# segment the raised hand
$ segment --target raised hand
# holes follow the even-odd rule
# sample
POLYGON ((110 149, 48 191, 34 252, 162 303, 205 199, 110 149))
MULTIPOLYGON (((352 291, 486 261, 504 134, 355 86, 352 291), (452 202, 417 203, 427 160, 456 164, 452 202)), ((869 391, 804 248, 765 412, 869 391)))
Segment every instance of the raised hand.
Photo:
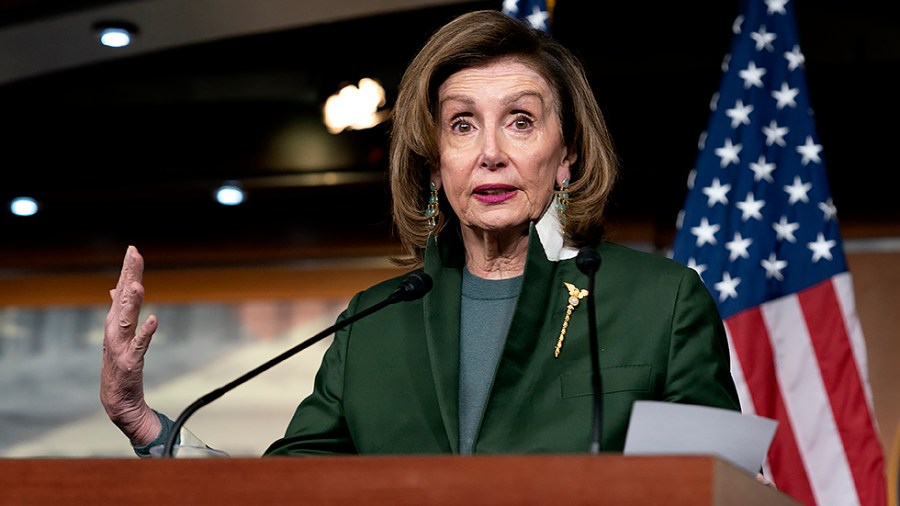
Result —
POLYGON ((143 259, 134 246, 128 246, 117 285, 111 292, 112 303, 105 322, 100 391, 101 402, 111 420, 131 441, 134 446, 143 446, 154 440, 160 434, 161 426, 158 418, 144 399, 143 380, 144 357, 158 325, 156 317, 152 315, 138 328, 138 322, 144 295, 144 288, 142 283, 144 264, 143 259))

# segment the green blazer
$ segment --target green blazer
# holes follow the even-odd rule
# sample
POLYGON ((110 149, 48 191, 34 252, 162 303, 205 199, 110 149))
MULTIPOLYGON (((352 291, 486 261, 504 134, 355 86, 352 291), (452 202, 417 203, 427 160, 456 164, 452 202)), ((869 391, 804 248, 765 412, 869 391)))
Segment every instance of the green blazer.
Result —
MULTIPOLYGON (((394 304, 337 332, 318 372, 313 393, 300 404, 285 433, 266 450, 266 455, 316 454, 321 453, 408 454, 458 453, 458 398, 461 286, 464 255, 460 244, 442 239, 428 244, 424 270, 433 277, 434 287, 423 299, 394 304)), ((648 399, 740 409, 730 371, 725 330, 710 294, 694 271, 672 260, 604 242, 597 247, 602 260, 596 278, 595 306, 602 381, 602 451, 622 451, 633 401, 648 399)), ((587 277, 577 269, 574 259, 549 261, 533 226, 522 289, 474 445, 474 453, 584 453, 591 442, 593 408, 587 303, 574 307, 559 357, 554 359, 554 349, 566 316, 569 294, 564 282, 586 289, 587 277)), ((403 278, 399 277, 381 283, 354 296, 341 319, 385 299, 403 278)))

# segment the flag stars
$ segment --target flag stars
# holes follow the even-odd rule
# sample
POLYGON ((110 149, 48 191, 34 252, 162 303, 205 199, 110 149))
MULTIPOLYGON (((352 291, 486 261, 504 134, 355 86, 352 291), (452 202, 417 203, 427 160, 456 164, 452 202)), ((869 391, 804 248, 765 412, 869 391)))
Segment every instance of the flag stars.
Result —
POLYGON ((738 15, 731 24, 731 31, 735 34, 741 33, 741 27, 744 23, 745 18, 743 14, 738 14, 738 15))
POLYGON ((734 261, 738 258, 749 258, 748 248, 752 244, 753 240, 750 238, 743 238, 740 232, 735 232, 733 240, 726 243, 725 246, 729 251, 729 261, 734 261))
POLYGON ((753 105, 744 105, 742 100, 738 99, 735 104, 735 107, 726 110, 726 115, 731 118, 731 128, 736 128, 741 124, 749 125, 750 123, 749 115, 754 109, 753 105))
POLYGON ((766 145, 771 146, 775 143, 783 148, 786 144, 784 137, 790 130, 786 127, 780 127, 774 119, 773 119, 768 126, 762 127, 762 131, 766 137, 766 145))
POLYGON ((739 76, 744 82, 744 89, 749 89, 754 86, 761 88, 763 88, 762 77, 767 72, 765 68, 757 68, 755 62, 750 61, 746 69, 739 71, 739 76))
POLYGON ((742 26, 745 19, 745 17, 742 13, 735 18, 735 19, 732 25, 732 32, 735 34, 740 34, 742 30, 742 26))
POLYGON ((695 235, 697 239, 696 242, 696 246, 700 247, 706 244, 714 245, 718 243, 715 237, 715 233, 720 229, 720 225, 716 224, 710 224, 707 218, 703 216, 700 225, 691 228, 691 233, 695 235))
POLYGON ((832 220, 836 218, 837 210, 833 202, 832 198, 828 198, 825 202, 820 202, 818 205, 819 209, 823 212, 825 222, 832 220))
POLYGON ((795 147, 797 152, 802 155, 801 163, 805 166, 811 161, 817 164, 821 164, 821 159, 819 155, 823 148, 821 144, 815 144, 811 136, 807 136, 804 145, 795 147))
POLYGON ((503 0, 502 5, 501 12, 518 20, 526 24, 532 28, 546 33, 550 32, 549 22, 550 20, 550 14, 543 2, 523 2, 520 0, 503 0), (529 4, 531 5, 531 13, 528 12, 529 4), (520 6, 520 3, 526 4, 520 6))
POLYGON ((731 278, 731 276, 728 272, 724 272, 722 280, 714 284, 714 288, 719 292, 719 301, 723 302, 730 297, 736 299, 738 296, 736 288, 741 282, 741 278, 731 278))
POLYGON ((756 200, 752 193, 748 192, 746 199, 743 201, 736 203, 737 208, 742 211, 742 220, 747 221, 751 218, 759 220, 762 220, 762 215, 760 211, 765 204, 765 200, 756 200))
POLYGON ((721 185, 721 184, 718 178, 714 178, 710 186, 702 188, 702 192, 708 197, 707 207, 713 207, 716 203, 720 203, 724 205, 728 204, 727 193, 732 188, 730 184, 721 185))
POLYGON ((801 201, 805 203, 810 201, 807 194, 812 187, 812 183, 803 183, 799 176, 795 176, 794 180, 792 185, 785 185, 784 189, 789 195, 788 203, 791 205, 801 201))
POLYGON ((807 243, 808 248, 812 251, 812 262, 816 263, 823 258, 830 261, 832 258, 831 249, 836 246, 836 241, 832 240, 825 240, 823 233, 818 233, 816 241, 807 243))
POLYGON ((792 243, 796 242, 796 238, 794 234, 801 226, 797 223, 789 223, 786 216, 782 216, 778 223, 773 223, 773 227, 776 233, 776 240, 781 241, 786 240, 792 243))
POLYGON ((842 267, 841 239, 827 228, 839 220, 833 201, 815 177, 827 160, 813 125, 805 123, 812 117, 802 73, 805 59, 792 34, 782 35, 782 20, 791 15, 790 0, 760 0, 757 18, 737 17, 732 28, 741 38, 723 60, 724 82, 733 84, 732 95, 717 91, 709 102, 710 120, 697 142, 701 155, 687 177, 689 192, 687 203, 675 220, 678 233, 671 256, 692 269, 709 288, 723 314, 732 314, 796 286, 791 277, 808 277, 842 267))
POLYGON ((538 6, 534 6, 531 14, 526 16, 525 18, 532 28, 538 29, 544 31, 547 29, 546 23, 549 18, 549 14, 547 11, 541 10, 538 6))
POLYGON ((766 270, 766 279, 774 278, 779 281, 783 281, 783 277, 782 270, 787 267, 788 263, 787 261, 777 259, 776 255, 773 251, 768 258, 761 261, 761 266, 766 270))
POLYGON ((755 48, 758 52, 764 49, 771 52, 775 49, 772 43, 777 37, 775 33, 767 33, 765 25, 761 25, 759 30, 756 32, 751 32, 750 37, 755 43, 755 48))
POLYGON ((503 5, 502 10, 505 14, 513 16, 518 13, 518 0, 503 0, 503 5))
POLYGON ((721 94, 717 91, 711 97, 709 106, 711 111, 713 112, 717 111, 718 107, 718 102, 720 95, 721 94))
POLYGON ((790 88, 786 82, 783 82, 779 90, 772 91, 771 95, 777 100, 776 107, 780 110, 787 106, 792 107, 796 107, 796 103, 795 99, 799 93, 799 89, 795 88, 790 88))
POLYGON ((792 51, 786 52, 784 54, 785 59, 788 61, 788 70, 793 71, 800 67, 804 65, 805 61, 805 57, 802 53, 800 49, 799 45, 795 45, 792 51))
POLYGON ((761 154, 757 162, 752 162, 747 165, 754 172, 754 181, 757 182, 764 180, 769 183, 773 182, 772 172, 775 170, 776 166, 774 163, 767 163, 764 154, 761 154))
POLYGON ((767 7, 767 14, 771 15, 775 13, 782 14, 786 14, 785 5, 790 0, 765 0, 767 7))
POLYGON ((726 139, 723 146, 715 149, 715 154, 721 158, 720 167, 723 168, 727 167, 729 163, 740 164, 739 154, 742 149, 742 145, 740 144, 734 145, 730 139, 726 139))

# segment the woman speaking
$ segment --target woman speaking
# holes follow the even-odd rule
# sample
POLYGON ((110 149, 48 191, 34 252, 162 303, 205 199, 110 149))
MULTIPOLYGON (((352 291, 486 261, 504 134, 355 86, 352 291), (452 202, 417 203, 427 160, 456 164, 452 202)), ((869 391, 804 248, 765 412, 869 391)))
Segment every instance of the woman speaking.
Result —
MULTIPOLYGON (((392 113, 390 171, 394 225, 407 255, 396 260, 411 269, 423 269, 433 280, 434 288, 421 299, 396 304, 338 330, 320 366, 312 394, 301 402, 283 437, 272 443, 265 455, 342 453, 387 454, 585 452, 591 442, 594 405, 591 335, 596 336, 602 389, 600 441, 603 451, 621 452, 633 401, 648 399, 740 409, 731 376, 725 331, 712 297, 695 272, 675 261, 606 242, 603 227, 604 209, 617 175, 616 155, 602 115, 579 60, 555 40, 497 11, 477 11, 460 16, 434 33, 404 73, 392 113), (576 266, 576 253, 587 246, 602 260, 595 274, 594 315, 588 315, 588 277, 576 266)), ((127 252, 106 325, 100 398, 111 420, 125 433, 140 456, 167 440, 172 421, 144 402, 142 361, 158 324, 154 315, 138 325, 143 295, 143 260, 133 246, 127 252)), ((355 295, 341 318, 371 306, 395 291, 402 278, 385 281, 355 295)))

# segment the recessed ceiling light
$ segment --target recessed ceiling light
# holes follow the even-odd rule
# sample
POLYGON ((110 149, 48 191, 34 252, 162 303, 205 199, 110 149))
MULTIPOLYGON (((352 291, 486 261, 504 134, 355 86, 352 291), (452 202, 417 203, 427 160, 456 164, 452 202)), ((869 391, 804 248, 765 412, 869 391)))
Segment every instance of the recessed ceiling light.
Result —
POLYGON ((12 200, 9 205, 9 209, 14 215, 21 216, 31 216, 37 213, 39 207, 37 202, 33 198, 27 197, 17 197, 12 200))
POLYGON ((233 206, 241 204, 244 199, 244 192, 238 183, 230 182, 219 187, 216 193, 216 199, 221 205, 233 206))
POLYGON ((93 27, 101 44, 108 47, 118 48, 130 45, 137 33, 137 27, 132 23, 116 21, 97 22, 93 27))

